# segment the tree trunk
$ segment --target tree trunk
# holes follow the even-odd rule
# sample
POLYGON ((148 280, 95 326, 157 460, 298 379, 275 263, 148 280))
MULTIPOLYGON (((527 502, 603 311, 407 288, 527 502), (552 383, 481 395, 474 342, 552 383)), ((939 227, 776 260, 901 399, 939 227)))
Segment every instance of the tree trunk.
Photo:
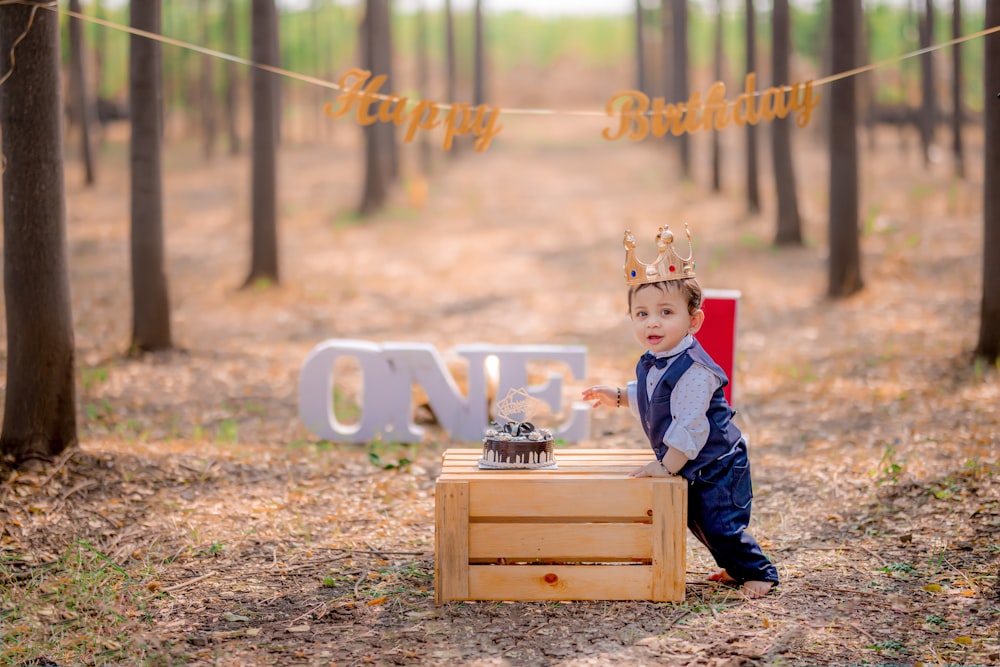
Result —
POLYGON ((476 0, 474 8, 474 31, 475 35, 474 52, 474 86, 473 103, 476 107, 485 103, 485 51, 483 17, 482 0, 476 0))
MULTIPOLYGON (((96 109, 91 91, 87 84, 83 28, 81 20, 71 17, 68 24, 71 55, 71 89, 74 96, 74 103, 79 113, 78 117, 81 134, 81 155, 85 173, 85 184, 89 186, 94 184, 96 179, 95 160, 91 131, 96 109)), ((69 10, 75 13, 81 13, 80 0, 69 0, 69 10)))
MULTIPOLYGON (((787 117, 782 119, 776 117, 771 124, 773 171, 775 179, 777 203, 777 227, 775 245, 802 245, 801 223, 798 209, 795 173, 792 160, 791 139, 791 119, 787 117)), ((789 65, 791 53, 790 30, 790 13, 788 0, 773 0, 772 19, 772 67, 773 85, 778 88, 789 84, 789 65)))
MULTIPOLYGON (((674 86, 673 97, 677 102, 686 102, 689 96, 688 73, 688 13, 687 0, 672 0, 673 47, 673 56, 674 64, 672 77, 674 86)), ((682 177, 686 180, 691 180, 691 162, 690 137, 687 132, 678 136, 680 164, 682 177)))
MULTIPOLYGON (((963 141, 962 140, 962 128, 964 117, 964 106, 962 101, 963 79, 964 81, 961 53, 961 44, 957 42, 952 46, 952 121, 953 153, 955 162, 956 174, 961 180, 965 178, 963 141)), ((953 0, 952 31, 953 39, 959 39, 962 35, 962 17, 961 0, 953 0)))
MULTIPOLYGON (((430 99, 430 80, 429 47, 426 2, 421 2, 416 15, 416 51, 417 83, 418 95, 423 99, 430 99)), ((425 176, 430 174, 432 167, 432 151, 429 132, 421 132, 418 141, 418 158, 421 173, 425 176)))
MULTIPOLYGON (((745 126, 746 137, 747 183, 747 194, 748 212, 753 215, 760 212, 757 139, 755 125, 748 123, 745 126)), ((756 68, 755 61, 755 26, 756 16, 753 0, 745 0, 746 30, 746 73, 754 73, 756 68)))
MULTIPOLYGON (((661 71, 664 97, 670 97, 674 88, 673 81, 673 55, 672 48, 668 46, 673 40, 673 23, 672 8, 670 0, 660 0, 661 10, 661 19, 660 34, 662 43, 661 54, 661 71)), ((673 103, 677 100, 668 100, 673 103)))
MULTIPOLYGON (((164 266, 162 175, 163 108, 162 99, 162 54, 160 42, 131 34, 129 60, 129 89, 131 128, 130 153, 131 185, 131 253, 133 308, 133 329, 130 349, 133 353, 171 348, 172 344, 168 286, 164 266)), ((131 27, 158 34, 161 30, 161 0, 150 0, 130 4, 131 27)))
MULTIPOLYGON (((244 288, 262 281, 275 283, 279 281, 277 226, 277 192, 276 171, 278 131, 275 97, 277 88, 276 75, 255 66, 252 72, 252 186, 251 209, 252 221, 251 264, 244 288)), ((274 0, 253 0, 251 28, 252 58, 255 63, 276 67, 277 29, 277 12, 274 0)))
MULTIPOLYGON (((381 126, 390 124, 376 122, 363 127, 365 142, 365 168, 364 189, 359 214, 366 217, 380 210, 386 203, 388 196, 388 185, 391 175, 391 150, 389 146, 389 136, 381 126)), ((363 55, 363 66, 375 76, 386 73, 389 64, 384 61, 384 51, 380 46, 380 40, 385 40, 388 20, 387 0, 366 0, 366 11, 361 30, 361 47, 363 55)))
POLYGON ((635 30, 636 84, 637 90, 643 92, 647 92, 647 79, 645 67, 645 49, 644 30, 643 26, 644 22, 644 13, 642 5, 642 0, 635 0, 635 30))
POLYGON ((4 286, 7 329, 5 407, 0 444, 0 452, 17 466, 32 460, 50 460, 77 443, 74 343, 66 247, 59 23, 58 14, 38 6, 0 3, 0 51, 8 55, 16 40, 25 33, 16 50, 16 65, 10 73, 10 58, 0 58, 0 80, 10 75, 0 87, 0 121, 3 155, 7 163, 3 171, 3 240, 4 286))
MULTIPOLYGON (((829 258, 829 276, 828 295, 835 298, 849 296, 863 288, 860 261, 858 171, 855 77, 846 77, 830 84, 830 117, 829 258)), ((855 67, 855 34, 857 27, 856 13, 859 2, 852 0, 839 4, 831 14, 832 67, 834 72, 845 72, 855 67)))
MULTIPOLYGON (((716 81, 724 81, 724 57, 723 40, 724 36, 723 25, 723 0, 716 0, 716 15, 714 41, 714 77, 716 81)), ((721 192, 721 163, 720 132, 714 130, 711 134, 711 152, 712 192, 721 192)))
MULTIPOLYGON (((273 121, 275 137, 275 147, 280 146, 283 139, 283 118, 282 114, 283 102, 283 84, 282 77, 278 75, 271 75, 271 90, 273 110, 273 121)), ((271 60, 267 63, 275 67, 280 67, 282 61, 281 57, 280 26, 276 0, 272 0, 270 10, 273 16, 272 26, 269 31, 271 42, 271 60)))
MULTIPOLYGON (((936 98, 934 84, 935 80, 934 69, 933 53, 927 52, 920 55, 922 101, 920 115, 920 135, 925 167, 930 164, 930 158, 931 146, 934 141, 936 122, 936 98)), ((934 13, 933 0, 925 0, 925 9, 920 22, 919 36, 921 49, 929 48, 933 43, 935 18, 934 13)))
MULTIPOLYGON (((446 82, 445 91, 447 104, 457 102, 457 58, 455 38, 454 15, 451 0, 445 0, 444 5, 445 12, 446 64, 446 82)), ((456 157, 461 143, 456 141, 448 155, 451 159, 456 157)))
MULTIPOLYGON (((984 86, 985 90, 984 115, 985 134, 984 143, 984 182, 990 186, 984 188, 983 288, 980 325, 976 355, 994 365, 1000 358, 1000 188, 995 185, 1000 182, 1000 90, 1000 32, 984 36, 984 86)), ((985 29, 1000 26, 1000 2, 986 2, 985 29)))
MULTIPOLYGON (((202 115, 203 155, 207 161, 211 161, 214 155, 217 125, 216 117, 215 86, 214 76, 215 58, 204 54, 201 58, 200 103, 200 110, 202 115)), ((213 11, 209 4, 209 0, 199 0, 199 8, 201 17, 202 35, 202 46, 208 47, 212 40, 212 18, 213 11)))
MULTIPOLYGON (((224 113, 228 132, 229 154, 234 156, 239 154, 242 148, 239 131, 238 110, 238 76, 237 63, 230 61, 226 61, 224 67, 224 113)), ((223 0, 223 25, 225 48, 228 53, 237 54, 236 37, 236 21, 235 2, 231 0, 223 0)))
MULTIPOLYGON (((388 77, 385 88, 385 94, 390 95, 396 94, 397 84, 393 66, 393 48, 391 10, 390 0, 384 0, 379 9, 381 13, 380 18, 379 37, 376 42, 378 63, 378 71, 384 72, 388 77)), ((389 177, 390 183, 398 182, 401 176, 400 153, 395 123, 388 123, 380 122, 376 124, 383 135, 383 144, 389 151, 389 177)))

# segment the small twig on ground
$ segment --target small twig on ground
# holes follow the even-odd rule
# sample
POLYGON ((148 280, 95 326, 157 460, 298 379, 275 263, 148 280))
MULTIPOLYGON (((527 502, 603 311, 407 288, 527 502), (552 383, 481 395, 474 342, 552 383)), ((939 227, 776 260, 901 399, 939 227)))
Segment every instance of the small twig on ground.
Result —
POLYGON ((359 591, 361 583, 367 578, 367 572, 365 572, 359 575, 358 579, 355 584, 354 589, 354 596, 355 598, 359 597, 359 591))
POLYGON ((54 505, 51 511, 54 512, 61 508, 62 506, 70 496, 85 489, 95 486, 99 484, 97 480, 90 479, 77 484, 70 489, 59 498, 54 505))
POLYGON ((886 562, 880 555, 866 547, 862 545, 857 545, 856 549, 857 548, 861 549, 879 562, 882 568, 886 566, 886 562))
POLYGON ((350 557, 350 554, 344 554, 336 557, 315 559, 287 567, 282 570, 281 574, 286 574, 329 564, 336 561, 346 559, 350 557))
POLYGON ((884 597, 884 594, 875 592, 864 591, 852 589, 845 589, 826 586, 821 586, 813 584, 804 581, 801 585, 818 590, 866 596, 880 598, 884 597))
POLYGON ((357 554, 363 554, 379 556, 392 555, 400 555, 423 556, 429 552, 421 551, 417 552, 399 551, 383 551, 370 548, 366 550, 353 550, 352 553, 357 554))
POLYGON ((869 633, 861 627, 854 623, 848 622, 844 624, 852 630, 864 636, 873 643, 877 640, 869 633))
POLYGON ((763 657, 767 660, 771 660, 776 656, 786 653, 791 649, 791 645, 802 635, 802 628, 797 626, 789 629, 782 633, 763 653, 763 657))
POLYGON ((53 466, 44 479, 38 485, 43 488, 47 486, 50 481, 60 472, 74 455, 80 451, 78 447, 71 447, 62 454, 53 462, 53 466))
POLYGON ((204 580, 216 575, 216 572, 213 571, 183 582, 162 588, 162 592, 167 593, 171 593, 186 589, 204 580))
POLYGON ((684 611, 678 615, 668 623, 668 627, 675 625, 685 618, 691 614, 691 611, 684 611))
MULTIPOLYGON (((326 602, 317 605, 311 609, 304 613, 288 621, 289 627, 295 623, 300 620, 309 616, 314 612, 319 609, 324 609, 324 615, 325 613, 326 602)), ((321 613, 320 617, 323 615, 321 613)))

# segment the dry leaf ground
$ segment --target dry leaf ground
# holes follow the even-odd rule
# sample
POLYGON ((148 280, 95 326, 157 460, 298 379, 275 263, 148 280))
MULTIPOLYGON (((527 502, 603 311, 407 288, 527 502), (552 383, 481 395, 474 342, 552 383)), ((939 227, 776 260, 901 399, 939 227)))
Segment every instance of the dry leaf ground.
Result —
MULTIPOLYGON (((911 135, 904 146, 894 129, 879 132, 875 152, 863 153, 864 292, 843 301, 826 300, 826 164, 812 128, 795 133, 800 202, 808 241, 802 249, 774 249, 770 182, 762 180, 765 213, 747 217, 741 193, 742 133, 725 131, 725 194, 711 194, 701 152, 694 182, 680 182, 670 149, 660 140, 638 145, 602 141, 600 119, 509 116, 491 151, 439 162, 422 209, 401 190, 383 216, 362 223, 346 213, 360 191, 356 127, 344 123, 322 141, 288 135, 280 157, 282 285, 238 291, 248 265, 248 164, 241 158, 202 164, 193 145, 170 148, 166 200, 168 264, 177 352, 124 358, 130 325, 125 150, 111 142, 96 190, 83 190, 74 169, 68 172, 72 290, 79 354, 81 447, 42 471, 5 474, 0 485, 0 664, 127 665, 722 665, 999 664, 1000 382, 996 369, 973 365, 982 265, 981 133, 970 132, 969 181, 955 181, 947 157, 924 170, 911 135), (690 539, 685 603, 433 603, 433 482, 448 435, 432 428, 426 441, 412 448, 321 443, 297 421, 297 373, 309 349, 327 337, 429 342, 443 351, 468 342, 582 344, 588 347, 588 378, 567 380, 566 401, 591 381, 625 382, 639 350, 628 332, 620 274, 622 228, 630 224, 642 237, 663 223, 689 222, 696 234, 699 273, 705 286, 742 290, 735 391, 741 427, 750 435, 756 497, 752 530, 779 567, 783 582, 774 594, 755 602, 705 580, 713 567, 705 551, 690 539)), ((638 446, 642 430, 623 412, 594 412, 590 447, 638 446)))

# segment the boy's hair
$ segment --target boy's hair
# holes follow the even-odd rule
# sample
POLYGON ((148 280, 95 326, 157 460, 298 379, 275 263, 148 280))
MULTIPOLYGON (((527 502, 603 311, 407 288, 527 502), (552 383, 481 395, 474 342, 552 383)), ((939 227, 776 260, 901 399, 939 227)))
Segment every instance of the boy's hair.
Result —
POLYGON ((628 293, 628 304, 629 312, 631 312, 633 297, 637 292, 645 288, 654 286, 664 292, 679 291, 686 299, 689 315, 694 315, 697 311, 701 309, 703 297, 700 285, 695 278, 686 278, 684 279, 657 282, 655 283, 647 283, 630 287, 628 293))

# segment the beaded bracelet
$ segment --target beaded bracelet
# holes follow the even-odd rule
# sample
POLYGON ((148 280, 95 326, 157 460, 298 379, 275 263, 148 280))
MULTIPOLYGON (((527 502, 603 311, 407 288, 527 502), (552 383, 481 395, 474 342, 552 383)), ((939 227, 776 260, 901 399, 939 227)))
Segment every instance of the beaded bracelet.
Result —
POLYGON ((617 394, 617 402, 616 407, 619 408, 621 407, 621 389, 622 388, 618 387, 616 388, 617 394))

